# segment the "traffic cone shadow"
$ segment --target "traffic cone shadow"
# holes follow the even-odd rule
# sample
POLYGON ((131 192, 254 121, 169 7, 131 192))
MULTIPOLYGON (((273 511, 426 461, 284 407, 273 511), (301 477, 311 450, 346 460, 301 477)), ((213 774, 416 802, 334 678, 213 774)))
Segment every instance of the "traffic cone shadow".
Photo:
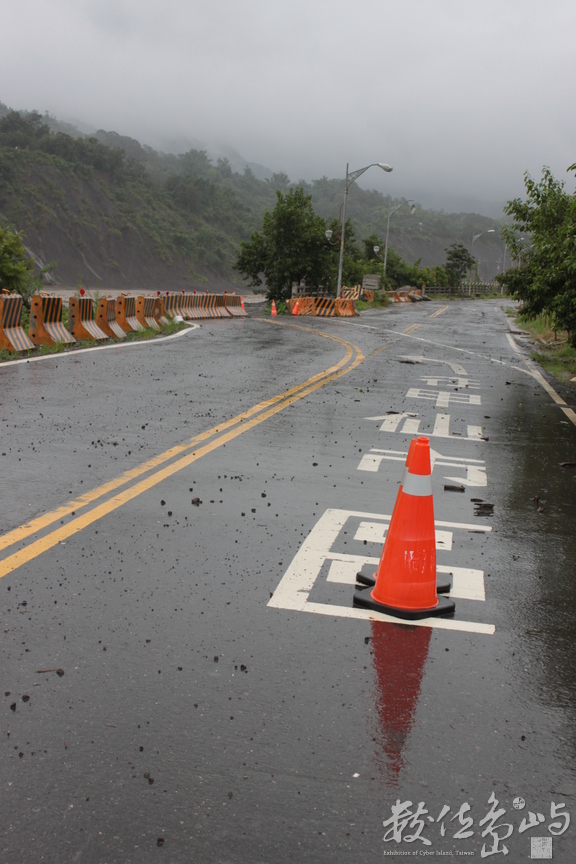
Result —
POLYGON ((354 605, 408 620, 415 620, 433 616, 454 614, 455 602, 447 597, 437 597, 436 578, 436 550, 429 439, 421 436, 415 442, 410 454, 410 459, 397 499, 376 575, 376 581, 373 589, 357 590, 354 595, 354 605))

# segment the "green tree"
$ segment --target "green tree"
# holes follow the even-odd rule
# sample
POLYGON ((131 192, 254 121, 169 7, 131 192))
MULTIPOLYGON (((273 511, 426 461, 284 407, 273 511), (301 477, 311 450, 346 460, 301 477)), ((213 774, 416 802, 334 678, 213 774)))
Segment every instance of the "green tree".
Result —
MULTIPOLYGON (((551 316, 556 329, 567 329, 572 347, 576 346, 576 196, 564 192, 564 182, 555 179, 548 167, 543 167, 541 180, 537 182, 526 172, 524 176, 527 198, 524 202, 518 198, 508 202, 503 211, 513 219, 512 224, 505 227, 503 233, 507 246, 518 266, 499 276, 498 280, 514 298, 522 301, 522 314, 531 319, 544 312, 551 316)), ((576 163, 567 169, 576 170, 576 163)))
POLYGON ((444 250, 447 254, 445 268, 449 275, 450 280, 452 287, 458 287, 466 276, 467 273, 472 270, 476 263, 476 260, 465 247, 460 243, 454 243, 444 250))
POLYGON ((27 254, 22 239, 22 235, 0 227, 0 289, 5 289, 9 291, 21 294, 29 306, 29 299, 37 285, 37 281, 33 275, 34 267, 34 262, 27 254))
POLYGON ((384 251, 383 240, 373 233, 362 241, 365 248, 365 257, 368 261, 372 261, 380 263, 383 257, 384 251), (379 253, 374 252, 374 247, 379 247, 379 253))
POLYGON ((264 214, 262 231, 253 231, 250 241, 242 241, 237 261, 234 266, 252 286, 259 286, 266 281, 268 299, 283 300, 290 296, 292 283, 305 279, 310 288, 325 287, 331 276, 331 252, 325 236, 326 221, 314 213, 311 202, 311 195, 305 195, 303 189, 299 187, 291 189, 284 195, 279 189, 276 193, 277 202, 273 211, 264 214))

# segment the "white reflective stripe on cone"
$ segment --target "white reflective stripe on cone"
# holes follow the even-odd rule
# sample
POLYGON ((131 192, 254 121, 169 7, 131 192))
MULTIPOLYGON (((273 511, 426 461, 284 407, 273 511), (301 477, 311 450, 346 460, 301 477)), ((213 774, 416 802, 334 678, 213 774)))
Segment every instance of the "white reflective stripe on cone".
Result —
POLYGON ((420 475, 412 474, 408 471, 403 483, 403 492, 410 495, 423 497, 432 495, 431 475, 420 475))

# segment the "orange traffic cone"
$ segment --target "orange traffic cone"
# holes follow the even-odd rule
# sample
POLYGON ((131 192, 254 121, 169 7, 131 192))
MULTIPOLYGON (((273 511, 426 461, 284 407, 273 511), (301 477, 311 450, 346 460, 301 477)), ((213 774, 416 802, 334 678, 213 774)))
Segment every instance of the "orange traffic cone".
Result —
POLYGON ((299 299, 297 299, 293 309, 292 312, 292 314, 298 316, 299 314, 299 299))
POLYGON ((453 614, 455 606, 454 601, 445 597, 438 598, 436 588, 436 553, 429 438, 418 437, 412 450, 409 464, 397 500, 376 576, 376 583, 373 589, 358 590, 354 595, 354 605, 389 614, 402 619, 414 620, 433 616, 453 614))
MULTIPOLYGON (((387 538, 391 532, 395 531, 394 525, 399 502, 401 497, 400 494, 404 486, 414 449, 416 445, 417 439, 413 438, 410 443, 404 469, 395 504, 387 532, 387 538)), ((366 565, 363 569, 355 575, 358 583, 372 588, 375 586, 377 574, 373 572, 373 565, 366 565)), ((449 580, 441 579, 437 579, 436 586, 437 593, 449 593, 451 585, 449 580)))
POLYGON ((243 311, 245 312, 244 301, 243 302, 243 298, 241 295, 241 306, 243 311))
POLYGON ((277 316, 277 312, 275 302, 273 298, 272 302, 271 311, 271 315, 273 316, 277 316))

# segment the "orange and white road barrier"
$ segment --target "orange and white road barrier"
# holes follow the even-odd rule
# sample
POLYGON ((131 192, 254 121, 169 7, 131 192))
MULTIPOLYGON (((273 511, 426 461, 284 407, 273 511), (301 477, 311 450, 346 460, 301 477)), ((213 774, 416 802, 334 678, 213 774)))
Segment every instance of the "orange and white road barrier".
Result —
POLYGON ((350 299, 342 298, 336 300, 336 315, 339 317, 356 317, 355 303, 355 299, 350 299))
MULTIPOLYGON (((410 443, 404 469, 395 504, 387 533, 387 537, 396 530, 393 526, 396 521, 398 509, 398 505, 401 498, 400 492, 403 490, 414 450, 418 439, 413 438, 410 443)), ((356 578, 358 583, 372 588, 375 586, 378 574, 373 572, 373 565, 366 565, 363 570, 357 573, 356 578)), ((438 594, 443 593, 449 593, 451 585, 449 580, 441 579, 436 579, 436 591, 438 594)))
POLYGON ((275 302, 273 298, 271 308, 271 315, 273 316, 277 316, 277 312, 275 302))
POLYGON ((436 546, 431 474, 430 447, 429 438, 419 437, 415 442, 397 499, 376 576, 376 583, 373 589, 358 590, 354 595, 354 605, 408 620, 415 620, 435 616, 453 614, 455 606, 453 599, 437 596, 436 579, 436 546))
POLYGON ((19 351, 32 350, 34 346, 22 327, 21 323, 23 303, 23 299, 20 295, 4 293, 0 296, 0 350, 19 351))
POLYGON ((246 312, 243 303, 243 298, 234 294, 225 294, 224 297, 225 307, 228 313, 233 317, 246 317, 246 312))
POLYGON ((291 314, 297 316, 299 315, 299 303, 300 303, 299 299, 297 299, 291 314))
POLYGON ((116 298, 116 320, 121 329, 126 333, 133 331, 141 331, 145 329, 136 318, 136 302, 133 296, 121 295, 116 298))
POLYGON ((116 299, 103 297, 99 300, 97 309, 96 320, 97 325, 109 338, 125 338, 125 334, 121 327, 116 323, 116 299))
POLYGON ((156 305, 156 298, 153 296, 138 296, 136 299, 135 312, 136 318, 143 328, 148 328, 160 331, 161 328, 156 317, 155 311, 159 318, 160 307, 156 305))
POLYGON ((93 300, 89 297, 82 296, 78 297, 72 296, 69 301, 69 309, 68 328, 76 340, 103 340, 109 338, 107 333, 102 330, 94 320, 94 315, 93 300))
POLYGON ((30 338, 35 345, 51 345, 61 343, 68 344, 76 341, 63 324, 62 309, 62 298, 40 294, 33 296, 31 302, 29 332, 30 338))

